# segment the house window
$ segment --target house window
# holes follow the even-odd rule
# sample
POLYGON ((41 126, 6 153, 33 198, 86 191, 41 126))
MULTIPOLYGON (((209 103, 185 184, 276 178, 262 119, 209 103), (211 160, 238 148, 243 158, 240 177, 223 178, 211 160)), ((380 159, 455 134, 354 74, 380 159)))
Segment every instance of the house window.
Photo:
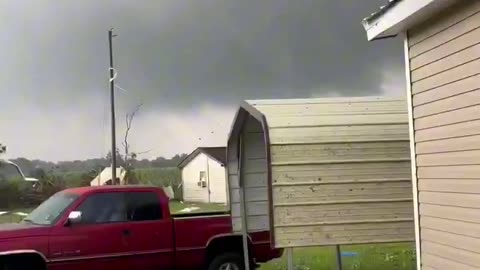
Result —
POLYGON ((206 172, 204 171, 200 171, 199 177, 198 186, 204 188, 207 186, 206 183, 206 172))

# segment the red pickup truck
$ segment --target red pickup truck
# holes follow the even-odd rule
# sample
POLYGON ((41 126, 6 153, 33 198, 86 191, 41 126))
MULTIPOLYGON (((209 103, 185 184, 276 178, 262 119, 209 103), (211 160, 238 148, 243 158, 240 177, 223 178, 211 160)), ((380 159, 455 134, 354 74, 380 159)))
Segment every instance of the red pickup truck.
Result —
MULTIPOLYGON (((55 194, 30 213, 21 223, 0 225, 0 269, 17 270, 29 269, 70 270, 125 270, 129 269, 142 270, 198 269, 219 270, 243 270, 242 237, 232 232, 231 220, 228 213, 210 213, 202 214, 170 215, 168 198, 161 188, 141 186, 105 186, 68 189, 55 194)), ((269 231, 249 234, 252 267, 280 256, 284 250, 270 248, 269 231)))

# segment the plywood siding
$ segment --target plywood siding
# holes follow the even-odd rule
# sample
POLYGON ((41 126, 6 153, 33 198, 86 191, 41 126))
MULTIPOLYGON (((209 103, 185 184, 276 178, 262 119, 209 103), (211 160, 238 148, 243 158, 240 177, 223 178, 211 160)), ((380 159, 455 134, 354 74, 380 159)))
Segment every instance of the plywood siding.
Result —
POLYGON ((480 1, 460 1, 458 5, 420 25, 408 32, 411 81, 415 138, 415 149, 417 169, 422 269, 480 269, 480 104, 480 1))
MULTIPOLYGON (((260 122, 250 116, 246 121, 242 134, 242 165, 241 172, 244 185, 245 195, 245 203, 247 219, 247 230, 250 232, 269 230, 268 194, 267 179, 267 165, 264 135, 260 122)), ((229 157, 229 173, 230 197, 233 227, 234 231, 240 232, 242 228, 240 198, 239 179, 237 157, 229 157)))
POLYGON ((290 247, 340 244, 414 241, 413 208, 407 108, 406 101, 402 99, 386 98, 353 98, 345 99, 318 100, 314 103, 261 104, 255 105, 267 118, 270 136, 272 179, 273 228, 276 247, 290 247))

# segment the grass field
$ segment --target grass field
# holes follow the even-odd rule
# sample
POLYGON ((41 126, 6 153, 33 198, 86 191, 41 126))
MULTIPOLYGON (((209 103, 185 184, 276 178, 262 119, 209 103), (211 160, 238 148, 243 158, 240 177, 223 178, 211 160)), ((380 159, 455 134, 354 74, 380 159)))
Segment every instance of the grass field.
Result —
MULTIPOLYGON (((342 246, 341 251, 355 256, 347 256, 342 258, 343 266, 343 270, 415 270, 415 256, 413 243, 403 243, 401 244, 357 245, 353 246, 342 246)), ((331 270, 335 269, 335 247, 314 247, 312 248, 300 248, 294 249, 294 253, 295 270, 331 270)), ((226 210, 224 205, 218 204, 192 203, 183 203, 172 200, 170 207, 172 214, 178 213, 185 208, 197 207, 200 208, 189 213, 210 212, 222 211, 226 210)), ((260 270, 287 270, 285 254, 282 258, 274 260, 261 266, 260 270)), ((13 214, 0 215, 0 223, 19 222, 23 217, 13 214)), ((8 210, 11 212, 23 212, 27 213, 31 211, 30 208, 8 210)))
MULTIPOLYGON (((407 243, 403 244, 360 245, 350 246, 341 246, 342 252, 357 253, 354 257, 342 257, 343 270, 412 270, 416 269, 416 264, 414 252, 414 243, 407 243)), ((312 248, 302 248, 294 249, 293 253, 296 270, 334 270, 336 266, 335 247, 314 247, 312 248)), ((281 259, 275 260, 263 265, 259 270, 287 270, 286 258, 285 254, 281 259)))

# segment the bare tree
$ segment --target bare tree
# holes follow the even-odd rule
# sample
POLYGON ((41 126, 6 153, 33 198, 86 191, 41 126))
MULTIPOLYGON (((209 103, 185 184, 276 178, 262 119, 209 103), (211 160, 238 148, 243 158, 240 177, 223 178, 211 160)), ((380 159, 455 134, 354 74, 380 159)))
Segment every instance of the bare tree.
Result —
POLYGON ((130 132, 132 128, 132 124, 135 117, 138 112, 143 105, 144 104, 140 104, 135 107, 135 108, 131 113, 127 113, 125 118, 126 122, 126 128, 123 141, 122 144, 124 148, 124 164, 126 172, 126 176, 125 181, 127 184, 129 181, 130 174, 133 167, 132 164, 132 160, 137 158, 139 154, 144 154, 150 152, 151 150, 144 151, 140 152, 131 152, 130 148, 129 139, 130 132))

